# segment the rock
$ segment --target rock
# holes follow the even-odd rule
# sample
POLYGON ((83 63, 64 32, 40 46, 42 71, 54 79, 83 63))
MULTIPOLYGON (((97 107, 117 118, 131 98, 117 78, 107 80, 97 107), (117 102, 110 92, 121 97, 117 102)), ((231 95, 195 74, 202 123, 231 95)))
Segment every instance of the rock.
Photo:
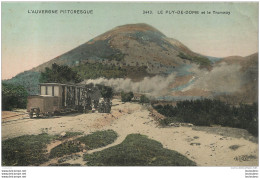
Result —
POLYGON ((193 127, 193 124, 190 123, 186 125, 189 127, 193 127))
POLYGON ((169 126, 180 127, 180 123, 172 123, 170 124, 169 125, 169 126))
POLYGON ((66 136, 66 132, 63 132, 59 135, 62 137, 66 136))

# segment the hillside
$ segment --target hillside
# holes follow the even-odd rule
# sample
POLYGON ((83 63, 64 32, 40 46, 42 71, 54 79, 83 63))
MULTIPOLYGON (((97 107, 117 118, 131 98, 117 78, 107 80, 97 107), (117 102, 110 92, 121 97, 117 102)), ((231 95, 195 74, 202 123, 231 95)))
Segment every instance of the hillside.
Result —
POLYGON ((256 53, 249 56, 245 57, 234 56, 225 58, 217 63, 220 64, 226 63, 228 66, 237 65, 241 66, 239 72, 241 76, 241 81, 243 82, 239 91, 237 91, 228 96, 224 94, 224 95, 217 96, 224 101, 229 100, 234 103, 247 103, 258 102, 258 53, 256 53))
POLYGON ((249 56, 244 57, 236 56, 227 57, 217 61, 213 65, 212 70, 208 71, 203 70, 199 70, 196 68, 191 69, 191 74, 179 77, 177 77, 175 81, 171 86, 174 89, 168 95, 172 98, 183 100, 183 98, 192 99, 198 99, 202 97, 219 99, 226 102, 231 104, 248 103, 258 102, 258 52, 249 56))
MULTIPOLYGON (((142 67, 146 70, 141 75, 148 76, 151 74, 161 74, 170 73, 176 70, 179 66, 192 63, 196 63, 200 65, 206 66, 210 65, 210 61, 206 58, 199 55, 193 52, 180 42, 174 39, 166 37, 166 36, 156 29, 146 24, 130 24, 117 27, 75 48, 70 51, 55 58, 33 69, 33 71, 42 71, 46 67, 50 67, 52 63, 54 63, 72 66, 81 66, 95 63, 99 63, 105 66, 114 66, 121 67, 126 71, 133 67, 142 67)), ((130 77, 127 73, 125 77, 130 77)))

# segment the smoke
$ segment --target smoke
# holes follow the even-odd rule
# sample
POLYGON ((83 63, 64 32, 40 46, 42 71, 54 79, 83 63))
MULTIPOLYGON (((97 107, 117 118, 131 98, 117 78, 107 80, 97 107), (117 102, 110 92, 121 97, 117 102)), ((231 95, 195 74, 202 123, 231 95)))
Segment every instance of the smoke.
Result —
POLYGON ((145 94, 152 97, 161 96, 169 91, 168 86, 174 82, 175 78, 175 74, 173 73, 167 76, 162 76, 158 75, 153 77, 145 77, 142 81, 138 82, 134 82, 130 79, 124 79, 120 78, 114 79, 108 79, 102 78, 85 80, 84 83, 87 84, 91 83, 96 84, 101 84, 112 87, 115 91, 131 91, 135 93, 138 93, 145 94))
POLYGON ((220 64, 214 67, 211 71, 203 70, 199 69, 198 67, 194 67, 191 69, 195 76, 197 80, 193 83, 192 88, 198 88, 207 91, 211 91, 215 93, 232 93, 240 90, 241 87, 243 83, 243 73, 241 73, 241 66, 237 64, 227 65, 229 64, 224 63, 220 63, 220 64))
MULTIPOLYGON (((189 75, 192 75, 192 77, 188 83, 177 86, 178 90, 175 90, 171 87, 175 81, 176 77, 178 77, 177 73, 173 73, 167 76, 162 76, 158 75, 153 77, 145 77, 142 81, 138 82, 134 82, 130 79, 116 78, 118 79, 108 79, 102 78, 85 80, 84 83, 87 84, 91 83, 96 84, 101 84, 112 87, 116 91, 127 91, 125 92, 131 91, 135 93, 145 94, 148 96, 158 98, 169 98, 173 97, 176 99, 177 97, 187 99, 187 97, 201 97, 194 93, 193 94, 191 89, 199 89, 203 91, 209 91, 215 94, 232 93, 240 90, 243 83, 243 73, 241 73, 241 65, 235 64, 229 65, 225 63, 221 63, 216 66, 210 71, 206 69, 200 69, 198 65, 193 65, 189 70, 189 75), (177 91, 183 91, 181 92, 190 91, 188 92, 190 96, 183 95, 179 96, 173 95, 172 94, 177 91)), ((206 97, 212 97, 211 95, 206 97)))

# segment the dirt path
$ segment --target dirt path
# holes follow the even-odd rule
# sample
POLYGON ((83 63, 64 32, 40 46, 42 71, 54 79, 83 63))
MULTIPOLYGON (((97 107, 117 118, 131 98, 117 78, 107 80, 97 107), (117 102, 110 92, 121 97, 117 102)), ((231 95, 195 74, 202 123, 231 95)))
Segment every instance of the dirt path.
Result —
MULTIPOLYGON (((241 137, 237 138, 234 136, 235 132, 240 133, 242 129, 232 129, 233 136, 228 134, 230 129, 223 129, 224 135, 206 130, 194 129, 191 127, 176 127, 162 128, 158 127, 150 112, 142 105, 135 103, 122 103, 118 100, 113 100, 114 105, 112 108, 111 114, 97 113, 67 115, 67 116, 45 119, 25 119, 18 122, 7 123, 2 125, 2 138, 5 139, 27 134, 39 134, 46 131, 49 134, 59 134, 66 131, 83 132, 86 134, 100 130, 112 129, 118 133, 119 137, 114 143, 98 149, 86 152, 90 154, 96 151, 100 151, 104 149, 121 143, 127 135, 134 133, 139 133, 147 136, 152 139, 159 141, 165 148, 174 150, 186 156, 201 166, 258 166, 258 144, 248 140, 247 137, 241 137)), ((77 159, 73 159, 68 163, 77 163, 77 161, 83 164, 82 157, 77 159)))

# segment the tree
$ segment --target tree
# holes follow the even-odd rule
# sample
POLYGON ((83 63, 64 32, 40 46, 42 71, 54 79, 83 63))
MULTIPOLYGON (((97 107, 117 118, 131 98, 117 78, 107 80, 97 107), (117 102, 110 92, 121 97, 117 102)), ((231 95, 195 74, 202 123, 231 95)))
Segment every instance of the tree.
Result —
POLYGON ((15 85, 11 84, 2 83, 2 110, 11 110, 15 108, 26 108, 27 100, 28 93, 27 93, 26 89, 22 86, 15 85))
POLYGON ((97 84, 97 86, 99 89, 103 98, 112 98, 113 94, 113 89, 111 87, 99 84, 97 84))
POLYGON ((131 100, 134 96, 133 92, 127 92, 129 93, 121 92, 121 98, 122 102, 130 102, 131 100))
POLYGON ((150 102, 149 97, 148 99, 145 95, 141 95, 140 99, 140 103, 143 103, 141 104, 145 103, 149 103, 150 102))
POLYGON ((45 68, 45 72, 41 72, 40 82, 44 83, 45 82, 65 83, 79 83, 83 80, 78 73, 74 71, 69 67, 65 65, 59 65, 55 63, 53 64, 51 69, 47 67, 45 68))

